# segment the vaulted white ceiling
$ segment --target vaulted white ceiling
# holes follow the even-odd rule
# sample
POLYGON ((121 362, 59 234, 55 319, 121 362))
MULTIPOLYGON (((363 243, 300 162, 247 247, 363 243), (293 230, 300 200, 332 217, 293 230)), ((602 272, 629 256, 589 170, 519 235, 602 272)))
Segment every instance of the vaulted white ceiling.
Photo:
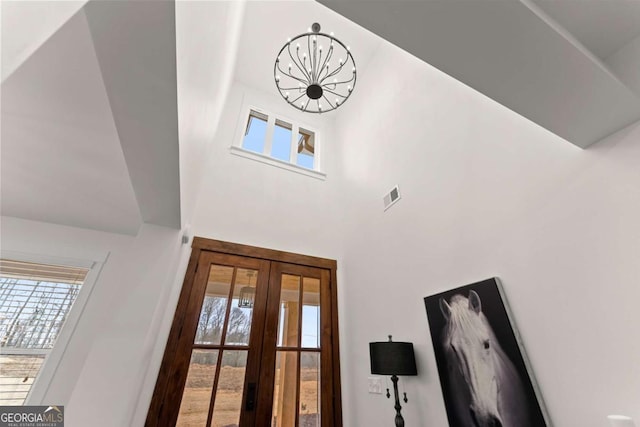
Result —
POLYGON ((175 5, 171 2, 132 2, 90 1, 84 8, 114 120, 142 219, 146 223, 181 229, 177 101, 175 5))
POLYGON ((236 80, 254 88, 277 95, 273 81, 273 60, 286 38, 303 32, 314 22, 320 22, 326 31, 333 31, 352 46, 359 66, 364 66, 382 40, 312 0, 264 2, 221 1, 209 2, 3 2, 2 167, 1 194, 3 215, 133 235, 143 222, 179 228, 194 209, 198 185, 231 82, 236 80))
POLYGON ((141 222, 141 218, 101 75, 85 14, 81 11, 75 14, 11 75, 2 83, 1 178, 2 214, 15 217, 129 234, 135 234, 141 222))
POLYGON ((2 28, 3 60, 11 65, 3 69, 2 100, 1 215, 134 235, 142 222, 180 228, 175 40, 175 6, 167 2, 91 2, 75 2, 72 8, 65 2, 2 2, 2 19, 12 24, 2 28))
MULTIPOLYGON (((607 66, 589 47, 601 55, 606 55, 634 37, 640 27, 637 0, 540 0, 553 16, 529 0, 482 0, 364 1, 318 0, 329 7, 496 101, 580 147, 586 147, 640 119, 640 94, 634 91, 638 78, 627 80, 627 73, 607 66), (599 20, 597 25, 591 26, 588 20, 599 20)), ((640 57, 640 52, 631 53, 640 57)))
POLYGON ((2 81, 12 73, 32 54, 79 10, 85 4, 87 0, 76 1, 71 0, 63 2, 43 1, 3 1, 0 5, 2 13, 1 27, 3 36, 1 41, 2 51, 2 81))
MULTIPOLYGON (((142 222, 179 228, 195 206, 197 189, 208 151, 219 125, 219 120, 232 80, 279 97, 273 82, 273 60, 287 38, 304 32, 314 21, 351 46, 360 75, 367 72, 367 65, 383 41, 376 33, 579 146, 585 146, 640 118, 640 95, 631 89, 640 87, 635 50, 640 49, 640 0, 576 0, 368 1, 301 0, 297 1, 139 2, 64 1, 2 2, 2 82, 1 211, 4 215, 134 235, 142 222)), ((325 115, 329 121, 342 112, 338 110, 325 115)))
POLYGON ((542 10, 566 29, 588 49, 600 59, 605 60, 636 37, 640 36, 640 0, 533 0, 542 10))

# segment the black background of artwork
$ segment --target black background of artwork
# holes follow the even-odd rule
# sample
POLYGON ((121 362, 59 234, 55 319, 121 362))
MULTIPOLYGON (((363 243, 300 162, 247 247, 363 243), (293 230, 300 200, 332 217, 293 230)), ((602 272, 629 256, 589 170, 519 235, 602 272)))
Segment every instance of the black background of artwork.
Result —
POLYGON ((481 301, 481 309, 488 321, 500 345, 515 367, 522 382, 526 394, 532 426, 539 427, 547 427, 528 373, 518 344, 498 288, 498 284, 495 278, 485 280, 457 288, 424 298, 439 375, 449 422, 451 427, 466 427, 456 421, 453 406, 445 384, 447 383, 447 364, 442 343, 443 330, 446 324, 446 320, 443 315, 439 303, 440 298, 444 298, 448 303, 454 295, 459 294, 468 298, 470 290, 474 290, 479 296, 481 301))

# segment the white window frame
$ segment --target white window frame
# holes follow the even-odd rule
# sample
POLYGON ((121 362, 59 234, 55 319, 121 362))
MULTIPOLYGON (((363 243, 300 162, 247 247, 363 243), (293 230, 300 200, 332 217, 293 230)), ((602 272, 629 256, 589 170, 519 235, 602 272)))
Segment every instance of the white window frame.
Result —
POLYGON ((49 350, 25 400, 24 405, 44 405, 52 402, 43 402, 72 336, 76 328, 105 261, 89 260, 26 253, 6 250, 1 250, 0 258, 33 263, 85 268, 89 270, 86 277, 63 325, 52 349, 49 350))
POLYGON ((245 103, 241 110, 236 131, 235 143, 230 148, 230 152, 235 155, 247 158, 321 180, 326 180, 326 175, 322 168, 322 146, 319 133, 315 127, 278 113, 275 113, 256 106, 252 104, 245 103), (242 145, 244 140, 247 122, 252 110, 268 117, 264 146, 262 154, 243 148, 242 145), (286 122, 292 126, 292 132, 290 154, 289 162, 283 161, 270 156, 276 120, 286 122), (314 133, 314 165, 313 169, 309 169, 296 164, 297 158, 297 136, 300 128, 314 133))

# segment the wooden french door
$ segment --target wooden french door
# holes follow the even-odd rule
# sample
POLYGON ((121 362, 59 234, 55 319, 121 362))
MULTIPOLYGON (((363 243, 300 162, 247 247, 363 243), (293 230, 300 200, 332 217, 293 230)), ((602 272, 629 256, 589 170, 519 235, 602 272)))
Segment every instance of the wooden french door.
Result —
POLYGON ((337 318, 335 310, 335 262, 316 258, 196 238, 194 248, 147 419, 146 426, 212 427, 255 426, 294 427, 332 427, 341 425, 339 379, 337 351, 337 318), (201 250, 210 246, 217 250, 201 250))

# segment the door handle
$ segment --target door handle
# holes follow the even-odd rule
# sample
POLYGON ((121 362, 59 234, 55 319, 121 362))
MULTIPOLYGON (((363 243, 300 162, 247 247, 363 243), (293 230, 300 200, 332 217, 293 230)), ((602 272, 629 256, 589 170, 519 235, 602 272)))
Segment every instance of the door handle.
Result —
POLYGON ((245 403, 245 410, 248 411, 252 411, 255 409, 255 405, 256 383, 248 383, 247 388, 247 395, 245 403))

